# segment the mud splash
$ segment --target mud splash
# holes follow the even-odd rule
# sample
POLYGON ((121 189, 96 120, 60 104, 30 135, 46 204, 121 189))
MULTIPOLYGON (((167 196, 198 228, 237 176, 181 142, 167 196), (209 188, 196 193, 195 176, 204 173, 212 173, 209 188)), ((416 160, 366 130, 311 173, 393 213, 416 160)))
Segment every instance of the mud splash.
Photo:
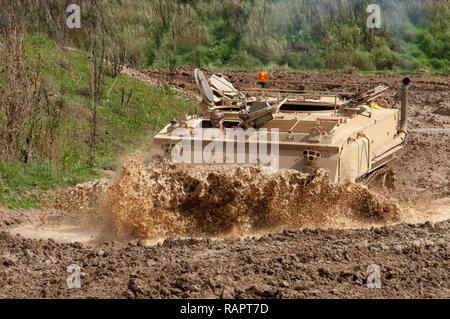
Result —
POLYGON ((432 222, 438 222, 450 219, 450 197, 446 197, 435 200, 431 200, 419 203, 404 203, 402 206, 402 211, 401 220, 406 222, 415 224, 418 223, 422 223, 427 221, 432 222))
POLYGON ((351 182, 341 185, 334 185, 328 182, 327 176, 319 170, 313 176, 290 170, 280 170, 274 174, 265 174, 256 166, 191 166, 152 162, 143 164, 133 160, 123 167, 122 175, 112 183, 104 180, 89 184, 71 191, 70 196, 71 200, 64 209, 70 209, 88 226, 101 233, 120 239, 152 239, 172 237, 237 237, 263 233, 285 229, 318 228, 349 228, 399 221, 401 210, 395 201, 372 192, 363 186, 351 182))

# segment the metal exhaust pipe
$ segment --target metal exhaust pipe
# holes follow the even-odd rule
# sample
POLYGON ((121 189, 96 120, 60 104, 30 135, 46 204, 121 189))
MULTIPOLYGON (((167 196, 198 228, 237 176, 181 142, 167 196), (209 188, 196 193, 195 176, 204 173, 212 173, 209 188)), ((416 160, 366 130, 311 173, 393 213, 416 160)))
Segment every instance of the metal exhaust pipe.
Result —
POLYGON ((405 132, 406 133, 407 131, 409 102, 408 99, 408 88, 410 83, 410 79, 406 77, 402 81, 403 87, 401 99, 401 113, 400 130, 405 132))
POLYGON ((402 144, 405 144, 407 140, 407 133, 408 111, 409 107, 408 96, 408 87, 410 83, 410 79, 406 77, 402 81, 403 87, 401 99, 401 115, 400 128, 395 138, 390 142, 373 151, 372 154, 372 161, 374 161, 379 157, 390 150, 402 144))

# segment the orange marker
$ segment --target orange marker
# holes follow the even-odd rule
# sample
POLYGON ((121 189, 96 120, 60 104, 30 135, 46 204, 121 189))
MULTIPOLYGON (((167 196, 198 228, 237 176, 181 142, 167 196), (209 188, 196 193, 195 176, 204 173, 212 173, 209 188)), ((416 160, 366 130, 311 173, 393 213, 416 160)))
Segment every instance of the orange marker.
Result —
POLYGON ((268 79, 268 73, 266 72, 259 72, 258 76, 258 80, 261 81, 267 81, 268 79))

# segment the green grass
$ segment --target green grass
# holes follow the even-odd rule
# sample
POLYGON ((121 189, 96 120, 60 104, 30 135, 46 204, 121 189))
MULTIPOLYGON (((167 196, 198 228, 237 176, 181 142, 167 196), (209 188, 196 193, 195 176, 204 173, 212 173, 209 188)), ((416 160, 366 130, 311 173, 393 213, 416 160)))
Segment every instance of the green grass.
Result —
MULTIPOLYGON (((30 208, 45 205, 45 201, 40 200, 44 194, 50 194, 59 187, 76 184, 83 181, 100 177, 100 170, 118 170, 125 157, 139 147, 150 151, 152 137, 173 118, 184 113, 193 113, 198 105, 178 96, 173 90, 149 85, 142 81, 122 74, 116 79, 105 75, 105 93, 102 105, 98 107, 99 117, 97 146, 92 154, 88 145, 91 115, 89 91, 91 66, 88 53, 77 51, 66 51, 57 46, 46 36, 26 36, 25 41, 26 52, 31 69, 35 70, 40 55, 42 70, 42 78, 53 97, 61 96, 61 86, 65 87, 63 96, 65 103, 62 120, 52 149, 44 151, 40 145, 38 135, 34 140, 34 152, 37 156, 30 162, 24 163, 0 160, 0 204, 12 208, 30 208), (127 105, 121 105, 122 96, 121 89, 125 91, 125 98, 132 89, 131 99, 127 105)), ((39 131, 40 136, 46 132, 39 131)))
POLYGON ((421 51, 417 45, 412 43, 403 43, 401 49, 402 52, 400 56, 404 59, 405 63, 404 67, 401 71, 412 73, 423 73, 426 75, 440 74, 447 75, 450 68, 450 62, 445 59, 437 59, 428 57, 425 53, 421 51))
POLYGON ((73 166, 69 171, 63 170, 51 163, 41 162, 30 162, 24 165, 11 161, 6 161, 0 160, 0 176, 3 178, 0 182, 0 205, 6 206, 11 209, 20 208, 36 208, 45 205, 50 198, 51 191, 57 191, 57 187, 76 184, 85 180, 99 178, 100 176, 96 169, 88 165, 73 166))

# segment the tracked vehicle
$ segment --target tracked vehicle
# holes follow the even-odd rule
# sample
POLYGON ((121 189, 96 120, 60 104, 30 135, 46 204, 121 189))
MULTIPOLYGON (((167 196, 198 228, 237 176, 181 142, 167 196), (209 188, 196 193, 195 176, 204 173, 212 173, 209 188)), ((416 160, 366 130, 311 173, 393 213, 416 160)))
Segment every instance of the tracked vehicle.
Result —
POLYGON ((344 84, 283 82, 298 89, 272 89, 274 81, 256 82, 239 90, 224 78, 216 75, 207 78, 198 68, 195 72, 195 78, 202 98, 200 113, 189 116, 184 116, 173 120, 154 137, 152 154, 180 163, 180 157, 174 160, 174 148, 183 145, 183 152, 189 151, 183 158, 182 162, 198 164, 245 163, 262 164, 261 153, 250 145, 257 143, 259 149, 276 150, 272 154, 276 154, 276 167, 312 172, 319 168, 325 169, 334 184, 348 180, 377 184, 393 188, 394 178, 393 173, 387 166, 405 145, 407 136, 408 89, 409 79, 404 78, 401 96, 401 110, 391 108, 381 96, 389 87, 382 85, 361 93, 357 84, 344 84), (198 133, 212 127, 210 113, 218 108, 224 115, 225 133, 213 137, 198 133), (213 162, 204 156, 205 147, 215 141, 229 143, 217 154, 222 158, 213 162), (252 139, 250 132, 257 136, 267 132, 268 139, 252 139), (237 132, 245 135, 239 140, 237 132), (345 86, 346 91, 335 91, 345 86), (239 152, 244 153, 239 159, 239 152), (324 87, 334 89, 323 90, 324 87))

